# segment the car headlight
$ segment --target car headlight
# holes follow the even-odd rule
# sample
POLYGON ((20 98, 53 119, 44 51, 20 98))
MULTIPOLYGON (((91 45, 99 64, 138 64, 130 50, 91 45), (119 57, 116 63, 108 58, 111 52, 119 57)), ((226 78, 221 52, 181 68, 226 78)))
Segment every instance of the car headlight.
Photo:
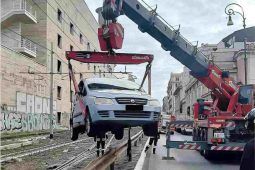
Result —
POLYGON ((96 105, 110 105, 114 104, 112 99, 106 98, 94 98, 94 101, 96 105))
POLYGON ((148 103, 149 106, 160 106, 160 104, 158 100, 149 100, 148 103))

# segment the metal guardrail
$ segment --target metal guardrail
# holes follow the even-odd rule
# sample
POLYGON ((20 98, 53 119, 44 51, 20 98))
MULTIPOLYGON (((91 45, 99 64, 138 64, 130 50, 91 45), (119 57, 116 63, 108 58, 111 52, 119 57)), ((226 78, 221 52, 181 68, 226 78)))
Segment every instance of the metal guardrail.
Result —
MULTIPOLYGON (((89 170, 94 170, 99 169, 97 170, 105 169, 111 166, 114 166, 114 163, 120 156, 128 147, 128 141, 126 141, 120 144, 116 147, 115 148, 111 148, 106 154, 101 157, 89 163, 87 167, 84 169, 89 170)), ((135 142, 143 135, 143 131, 140 131, 135 135, 131 137, 131 141, 134 142, 135 142)))
POLYGON ((20 47, 23 48, 25 48, 36 54, 37 50, 37 48, 35 44, 29 40, 25 38, 21 37, 20 47))
POLYGON ((36 15, 36 10, 33 9, 32 5, 31 5, 26 1, 28 0, 12 0, 12 11, 23 10, 24 10, 29 13, 34 17, 36 18, 37 14, 36 15))

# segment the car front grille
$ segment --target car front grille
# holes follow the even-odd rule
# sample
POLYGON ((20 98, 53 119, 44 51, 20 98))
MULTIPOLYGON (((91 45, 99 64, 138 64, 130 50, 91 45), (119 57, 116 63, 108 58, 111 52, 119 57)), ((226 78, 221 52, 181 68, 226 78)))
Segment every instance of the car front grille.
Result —
POLYGON ((146 105, 147 103, 147 99, 139 98, 116 98, 116 100, 118 103, 119 104, 133 104, 142 105, 146 105))
POLYGON ((106 118, 109 117, 109 112, 107 111, 98 111, 99 116, 106 118))
POLYGON ((114 114, 115 117, 118 118, 150 118, 151 114, 151 112, 145 111, 138 112, 132 111, 133 112, 127 111, 115 111, 114 114))

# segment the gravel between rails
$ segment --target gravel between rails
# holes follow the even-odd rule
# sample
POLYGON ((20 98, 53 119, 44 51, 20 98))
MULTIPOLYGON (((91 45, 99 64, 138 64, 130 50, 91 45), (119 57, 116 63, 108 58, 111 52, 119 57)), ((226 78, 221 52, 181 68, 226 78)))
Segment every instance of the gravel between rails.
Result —
MULTIPOLYGON (((55 169, 66 163, 69 169, 84 169, 88 163, 97 158, 95 145, 94 138, 90 138, 85 134, 80 136, 79 140, 85 139, 81 141, 76 143, 71 143, 67 145, 50 150, 48 150, 28 156, 24 156, 23 158, 2 164, 2 167, 6 169, 55 169), (81 159, 86 158, 85 161, 81 159), (81 163, 79 159, 83 161, 81 163), (90 151, 87 150, 90 148, 90 151)), ((148 138, 144 136, 144 138, 142 138, 142 142, 138 142, 138 147, 132 146, 132 150, 133 160, 132 162, 125 162, 127 159, 125 151, 123 156, 116 164, 116 168, 118 168, 120 163, 122 167, 133 167, 129 169, 134 169, 136 163, 139 158, 141 151, 137 148, 142 148, 148 138)), ((54 136, 54 140, 52 140, 50 145, 57 145, 72 142, 70 139, 70 131, 66 131, 66 132, 58 136, 54 136)), ((125 131, 124 136, 122 140, 115 140, 115 138, 111 141, 110 146, 115 146, 119 144, 128 139, 128 131, 126 128, 125 131)), ((131 132, 131 136, 132 136, 139 132, 142 129, 137 127, 138 128, 132 128, 131 132)), ((43 146, 49 145, 49 139, 42 142, 43 146)), ((113 135, 109 135, 107 143, 112 136, 113 135)))
MULTIPOLYGON (((124 152, 120 160, 121 162, 119 163, 121 164, 123 163, 122 167, 131 166, 132 163, 132 169, 134 169, 137 162, 140 156, 141 151, 148 138, 147 137, 143 135, 144 137, 138 143, 136 148, 133 144, 132 147, 132 155, 133 159, 131 164, 129 164, 129 162, 122 161, 123 160, 127 160, 126 152, 124 152), (142 149, 137 149, 140 148, 142 149)), ((75 166, 69 169, 72 169, 70 170, 84 169, 89 163, 97 158, 96 154, 94 154, 91 158, 87 159, 75 166)), ((122 140, 117 140, 114 138, 110 146, 108 147, 113 147, 118 145, 119 144, 120 144, 128 139, 128 129, 125 129, 124 134, 124 136, 122 140)), ((131 137, 136 134, 142 130, 142 128, 138 127, 136 127, 131 129, 131 137)), ((117 164, 116 167, 118 166, 117 164)))
POLYGON ((54 134, 54 136, 53 140, 50 140, 49 137, 46 137, 46 139, 41 139, 39 138, 34 144, 26 146, 13 149, 7 150, 5 150, 1 151, 1 158, 4 157, 15 155, 22 154, 22 153, 31 152, 37 149, 39 149, 43 147, 49 147, 61 144, 68 142, 71 142, 70 138, 67 134, 71 133, 68 130, 66 131, 59 132, 54 134))

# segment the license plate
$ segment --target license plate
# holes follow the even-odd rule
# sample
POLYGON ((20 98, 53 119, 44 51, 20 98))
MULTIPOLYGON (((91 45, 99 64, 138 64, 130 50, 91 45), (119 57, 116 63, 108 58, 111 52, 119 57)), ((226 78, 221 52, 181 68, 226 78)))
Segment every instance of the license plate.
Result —
POLYGON ((225 134, 223 133, 214 133, 214 138, 225 138, 225 134))
POLYGON ((126 105, 126 110, 129 111, 143 111, 143 105, 126 105))

